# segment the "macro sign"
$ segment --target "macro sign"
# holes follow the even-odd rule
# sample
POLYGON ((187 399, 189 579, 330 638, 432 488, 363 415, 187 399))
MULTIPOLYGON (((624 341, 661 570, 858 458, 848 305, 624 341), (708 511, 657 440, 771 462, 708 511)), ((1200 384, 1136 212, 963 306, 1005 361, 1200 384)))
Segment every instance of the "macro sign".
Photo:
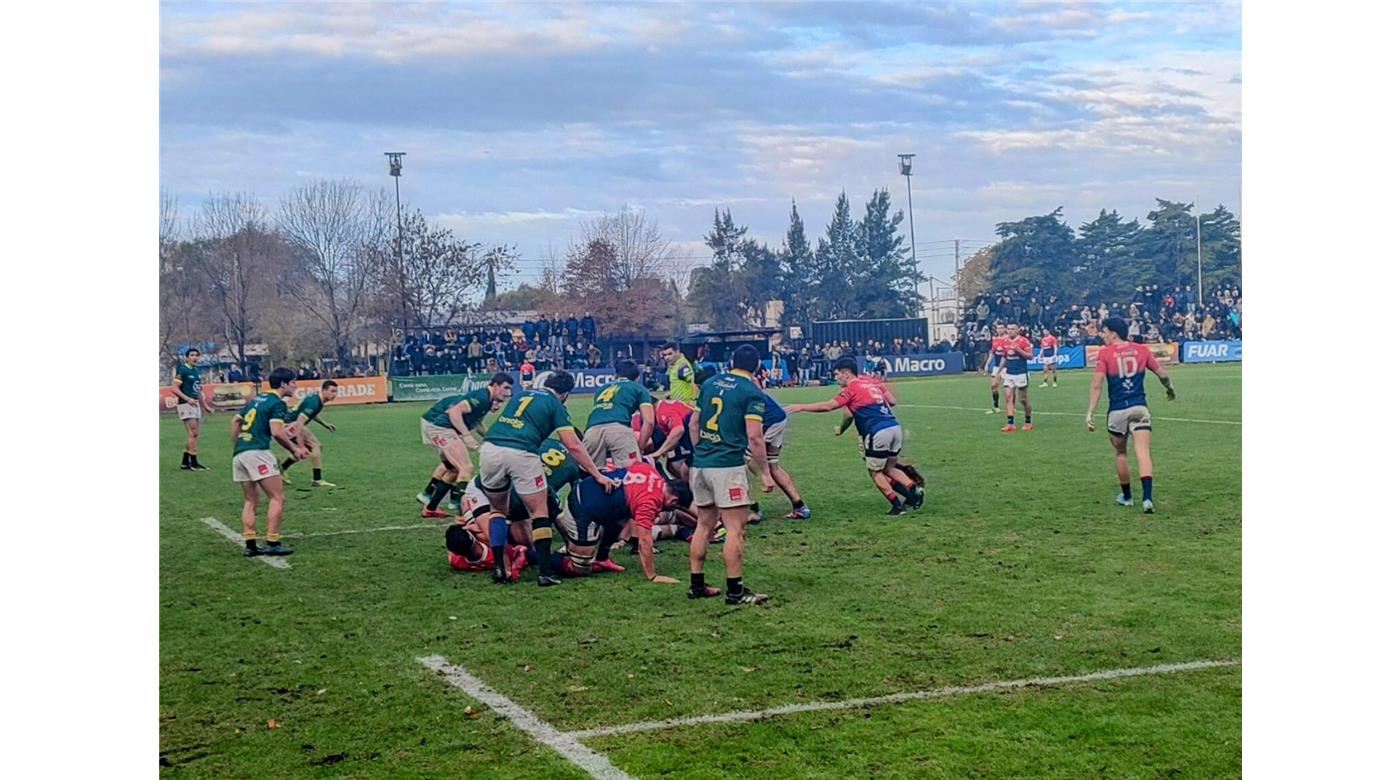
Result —
POLYGON ((887 376, 898 377, 951 375, 962 374, 964 359, 963 353, 955 351, 944 353, 935 353, 885 356, 892 366, 887 376))
POLYGON ((1230 362, 1242 362, 1242 342, 1238 340, 1215 340, 1213 341, 1192 341, 1184 342, 1181 346, 1181 363, 1230 362))

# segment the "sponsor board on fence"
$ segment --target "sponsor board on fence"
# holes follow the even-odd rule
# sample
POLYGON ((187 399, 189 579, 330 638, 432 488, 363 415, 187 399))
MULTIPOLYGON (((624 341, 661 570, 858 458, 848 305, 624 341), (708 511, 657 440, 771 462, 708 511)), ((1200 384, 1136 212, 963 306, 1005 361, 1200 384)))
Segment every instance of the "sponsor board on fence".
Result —
POLYGON ((1242 342, 1238 340, 1214 340, 1212 341, 1189 341, 1181 344, 1181 363, 1226 362, 1242 362, 1242 342))
MULTIPOLYGON (((390 378, 390 394, 395 402, 432 401, 439 400, 449 395, 458 394, 472 388, 473 375, 459 374, 445 374, 439 375, 410 376, 390 378)), ((485 377, 489 379, 488 375, 478 375, 485 377)))
MULTIPOLYGON (((339 388, 339 396, 327 405, 346 405, 387 402, 387 384, 384 377, 355 377, 335 380, 339 388)), ((217 411, 237 412, 259 392, 257 386, 249 382, 203 385, 201 391, 203 398, 217 411)), ((173 413, 180 401, 170 387, 161 387, 159 394, 160 411, 173 413)), ((289 405, 294 406, 306 393, 319 391, 321 380, 301 380, 289 405)))
MULTIPOLYGON (((1157 359, 1160 365, 1177 364, 1178 345, 1174 341, 1161 343, 1145 344, 1157 359)), ((1085 347, 1086 367, 1094 369, 1097 365, 1097 354, 1102 347, 1098 345, 1090 345, 1085 347)))
MULTIPOLYGON (((338 396, 328 403, 329 406, 383 403, 388 401, 388 384, 385 376, 375 377, 351 377, 334 379, 338 387, 338 396)), ((294 395, 294 399, 297 403, 308 393, 319 392, 323 380, 299 380, 294 395)))
POLYGON ((962 352, 951 351, 946 353, 936 353, 886 356, 886 359, 890 361, 891 369, 887 376, 898 377, 930 376, 959 374, 963 371, 964 357, 962 352))
MULTIPOLYGON (((1071 347, 1061 347, 1053 357, 1057 369, 1077 369, 1086 367, 1085 347, 1080 345, 1071 347)), ((1036 348, 1032 359, 1028 361, 1030 371, 1039 371, 1044 370, 1046 362, 1042 354, 1042 349, 1036 348)))

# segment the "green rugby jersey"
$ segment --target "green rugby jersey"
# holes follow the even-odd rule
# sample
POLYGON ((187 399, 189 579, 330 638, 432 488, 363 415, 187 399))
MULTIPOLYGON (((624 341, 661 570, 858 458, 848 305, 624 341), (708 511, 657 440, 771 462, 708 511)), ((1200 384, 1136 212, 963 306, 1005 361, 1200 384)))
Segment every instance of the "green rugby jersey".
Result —
POLYGON ((583 473, 577 463, 557 439, 547 439, 540 448, 540 457, 545 469, 549 489, 557 493, 562 487, 578 480, 582 477, 583 473))
POLYGON ((447 428, 452 427, 446 411, 465 398, 465 395, 458 394, 447 396, 439 400, 422 415, 422 419, 432 424, 447 428))
POLYGON ((559 431, 572 428, 572 422, 564 405, 552 391, 545 389, 527 390, 509 401, 487 433, 485 441, 499 446, 536 453, 544 441, 559 431))
POLYGON ((702 387, 698 404, 699 424, 699 441, 695 442, 694 468, 719 468, 743 466, 748 448, 747 420, 762 421, 765 409, 765 397, 747 372, 734 369, 709 379, 702 387))
POLYGON ((287 407, 283 399, 275 392, 267 392, 255 397, 247 403, 239 413, 242 423, 234 448, 235 455, 245 451, 270 449, 272 441, 272 426, 274 422, 280 424, 284 423, 287 415, 287 407))
POLYGON ((179 383, 180 392, 197 402, 201 401, 201 392, 202 384, 199 370, 185 363, 179 363, 176 368, 175 375, 179 383))
POLYGON ((305 416, 308 422, 315 419, 325 405, 319 393, 310 393, 303 397, 294 411, 290 412, 287 417, 287 422, 295 422, 300 416, 305 416))
POLYGON ((653 406, 650 394, 643 385, 633 380, 621 379, 599 390, 594 399, 594 404, 587 421, 587 427, 610 423, 618 423, 630 426, 632 417, 642 406, 653 406))
POLYGON ((445 428, 453 428, 448 412, 453 406, 462 401, 468 401, 468 409, 463 415, 464 424, 469 430, 479 424, 490 411, 492 402, 488 388, 480 388, 461 395, 452 395, 440 400, 423 415, 423 419, 434 425, 445 428))

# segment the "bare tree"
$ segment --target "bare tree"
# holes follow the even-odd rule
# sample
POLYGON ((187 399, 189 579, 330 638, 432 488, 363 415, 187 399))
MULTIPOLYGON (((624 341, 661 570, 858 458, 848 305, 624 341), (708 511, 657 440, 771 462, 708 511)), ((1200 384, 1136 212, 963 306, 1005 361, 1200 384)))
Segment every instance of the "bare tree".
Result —
POLYGON ((264 211, 251 193, 224 193, 210 196, 205 202, 198 225, 202 238, 199 265, 208 281, 211 292, 222 314, 227 335, 240 365, 246 365, 247 347, 258 321, 260 306, 274 298, 272 287, 281 272, 285 256, 285 247, 281 238, 270 227, 264 211))
POLYGON ((389 228, 392 214, 386 196, 367 193, 358 182, 321 180, 292 191, 282 200, 278 220, 278 228, 288 244, 297 268, 309 283, 289 286, 290 294, 327 329, 338 361, 343 365, 348 362, 350 349, 372 293, 380 251, 389 228))
POLYGON ((664 277, 670 273, 675 262, 670 241, 664 238, 655 220, 647 217, 645 212, 624 206, 618 213, 603 216, 582 225, 580 239, 571 250, 571 254, 587 253, 589 244, 600 240, 613 248, 616 260, 615 267, 622 289, 628 289, 639 279, 664 277))
MULTIPOLYGON (((457 239, 450 229, 430 225, 420 211, 416 209, 404 214, 401 265, 396 261, 382 263, 380 278, 382 282, 382 310, 399 316, 404 327, 430 327, 454 322, 471 309, 475 294, 485 288, 489 261, 496 263, 496 271, 507 270, 513 265, 511 249, 499 246, 487 252, 480 243, 471 243, 457 239)), ((391 241, 385 252, 396 252, 391 241)))

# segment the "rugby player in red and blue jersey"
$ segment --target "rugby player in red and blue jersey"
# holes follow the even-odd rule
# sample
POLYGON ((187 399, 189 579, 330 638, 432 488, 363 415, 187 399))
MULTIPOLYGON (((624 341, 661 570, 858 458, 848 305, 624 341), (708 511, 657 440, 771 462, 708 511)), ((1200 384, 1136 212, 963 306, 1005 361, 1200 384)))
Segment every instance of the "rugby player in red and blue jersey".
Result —
POLYGON ((1096 430, 1094 415, 1099 403, 1105 378, 1108 382, 1109 396, 1108 430, 1115 453, 1115 463, 1122 493, 1115 500, 1122 506, 1132 506, 1131 481, 1126 452, 1127 438, 1132 435, 1143 492, 1143 513, 1152 513, 1153 468, 1150 454, 1151 422, 1143 380, 1147 371, 1154 373, 1165 388, 1169 402, 1176 399, 1174 383, 1147 346, 1127 341, 1128 325, 1123 319, 1115 317, 1105 321, 1102 334, 1106 344, 1098 353, 1094 376, 1091 384, 1086 425, 1091 432, 1096 430))
POLYGON ((860 376, 855 358, 848 355, 837 359, 834 366, 834 377, 842 389, 834 399, 824 402, 787 406, 788 413, 811 412, 828 412, 842 407, 850 412, 834 430, 840 436, 853 421, 862 440, 867 468, 874 484, 891 504, 890 515, 903 515, 906 507, 918 509, 924 502, 924 489, 917 486, 904 471, 897 467, 897 458, 902 448, 902 429, 890 408, 897 402, 889 390, 876 376, 860 376))
POLYGON ((1032 431, 1031 408, 1028 397, 1028 360, 1033 356, 1031 342, 1021 333, 1019 324, 1012 323, 1008 327, 1008 337, 1004 342, 1001 362, 1002 368, 1002 383, 1006 391, 1007 425, 1002 428, 1002 432, 1015 432, 1015 412, 1018 399, 1022 406, 1025 421, 1022 431, 1032 431))

